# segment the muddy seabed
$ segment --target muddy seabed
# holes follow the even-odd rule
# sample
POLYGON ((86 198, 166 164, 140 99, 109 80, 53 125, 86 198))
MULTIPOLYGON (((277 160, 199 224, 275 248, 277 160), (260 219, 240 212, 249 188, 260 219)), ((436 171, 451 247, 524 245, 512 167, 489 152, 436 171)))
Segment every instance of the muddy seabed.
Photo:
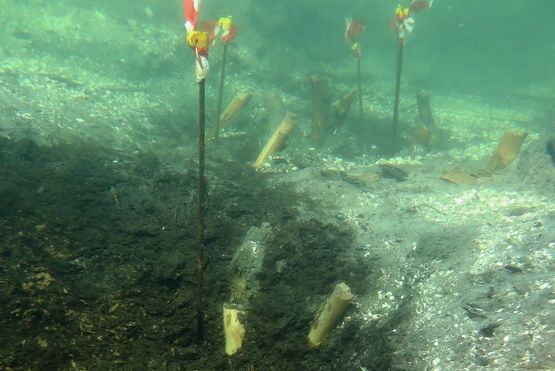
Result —
POLYGON ((307 298, 325 294, 340 276, 353 280, 357 292, 366 291, 356 283, 371 273, 372 267, 350 262, 345 255, 352 242, 352 232, 345 225, 318 220, 311 210, 316 206, 286 186, 273 187, 250 167, 231 161, 210 163, 206 245, 207 253, 206 343, 201 347, 194 345, 195 333, 195 172, 185 167, 178 170, 161 166, 153 154, 128 156, 88 144, 43 146, 26 139, 12 141, 2 138, 0 142, 2 207, 1 212, 1 317, 2 337, 0 363, 3 368, 61 369, 66 368, 101 369, 120 368, 131 369, 154 368, 211 369, 256 367, 282 369, 305 363, 319 370, 334 363, 342 348, 335 346, 322 353, 308 351, 306 333, 313 315, 307 305, 307 298), (230 260, 249 227, 262 222, 275 226, 275 233, 267 242, 267 252, 259 278, 260 292, 249 308, 247 341, 242 353, 229 362, 223 351, 221 307, 229 296, 230 260), (279 260, 287 261, 286 266, 278 274, 274 264, 279 260), (306 209, 301 217, 298 205, 306 209))

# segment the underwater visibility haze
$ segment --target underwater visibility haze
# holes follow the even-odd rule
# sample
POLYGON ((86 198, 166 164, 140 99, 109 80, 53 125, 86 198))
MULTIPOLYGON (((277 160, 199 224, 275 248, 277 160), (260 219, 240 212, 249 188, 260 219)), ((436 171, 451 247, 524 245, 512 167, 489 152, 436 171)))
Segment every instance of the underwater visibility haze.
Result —
POLYGON ((542 370, 555 369, 555 27, 550 23, 555 7, 552 0, 407 0, 401 1, 131 0, 0 0, 0 363, 1 370, 542 370))

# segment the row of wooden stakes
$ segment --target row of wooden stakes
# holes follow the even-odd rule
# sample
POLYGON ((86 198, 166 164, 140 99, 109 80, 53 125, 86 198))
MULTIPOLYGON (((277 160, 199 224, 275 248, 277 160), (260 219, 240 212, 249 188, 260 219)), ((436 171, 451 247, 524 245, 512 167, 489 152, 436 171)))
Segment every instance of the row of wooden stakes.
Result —
MULTIPOLYGON (((496 150, 492 156, 486 168, 476 173, 471 174, 457 168, 453 168, 445 171, 441 178, 447 181, 458 184, 475 184, 480 183, 482 179, 505 167, 513 161, 527 135, 525 132, 506 131, 503 136, 496 150)), ((330 130, 329 125, 330 94, 326 80, 311 75, 309 80, 311 85, 312 106, 311 117, 311 136, 314 144, 319 145, 324 141, 325 137, 330 130)), ((435 123, 430 105, 429 95, 421 91, 417 91, 416 97, 419 120, 419 124, 414 131, 413 144, 427 146, 431 136, 439 130, 435 123)), ((263 169, 265 163, 272 154, 280 150, 295 126, 295 114, 287 112, 279 125, 260 152, 254 164, 255 169, 259 170, 263 169)), ((251 94, 243 93, 236 96, 220 116, 219 125, 214 124, 208 130, 207 137, 212 140, 225 126, 251 99, 251 94)), ((353 100, 356 95, 356 90, 351 90, 333 105, 333 128, 337 129, 343 124, 353 100)))
MULTIPOLYGON (((312 141, 315 146, 320 146, 329 132, 339 129, 344 122, 349 111, 351 104, 357 93, 354 89, 350 91, 339 99, 335 104, 331 105, 331 97, 327 81, 316 76, 311 76, 309 80, 311 88, 311 135, 312 141), (330 125, 330 117, 333 117, 333 121, 330 125), (331 106, 333 112, 329 112, 331 106)), ((273 153, 280 150, 295 126, 295 115, 290 112, 286 112, 280 124, 271 136, 259 154, 254 164, 255 169, 260 170, 264 167, 264 164, 273 153)), ((207 139, 212 139, 217 138, 226 125, 250 100, 252 95, 247 93, 243 93, 236 96, 220 116, 219 125, 214 124, 208 128, 207 135, 207 139)))

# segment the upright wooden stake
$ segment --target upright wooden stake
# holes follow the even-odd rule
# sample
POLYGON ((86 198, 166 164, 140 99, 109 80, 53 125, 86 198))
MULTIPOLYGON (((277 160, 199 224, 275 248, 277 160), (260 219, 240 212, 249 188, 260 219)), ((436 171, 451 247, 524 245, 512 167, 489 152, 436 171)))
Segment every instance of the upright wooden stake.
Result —
POLYGON ((313 144, 317 147, 321 146, 325 140, 328 128, 328 113, 331 97, 327 80, 314 75, 309 78, 309 80, 311 87, 311 137, 313 144))
POLYGON ((402 68, 403 58, 403 51, 404 47, 402 39, 399 39, 398 42, 397 57, 396 72, 396 80, 395 93, 394 108, 392 133, 392 137, 391 152, 395 153, 397 149, 397 132, 399 112, 400 89, 401 81, 402 68))
POLYGON ((219 135, 221 128, 221 124, 220 120, 223 98, 224 87, 225 75, 225 68, 227 56, 227 43, 224 43, 223 45, 222 66, 221 64, 220 81, 219 88, 217 105, 216 120, 216 130, 215 137, 216 141, 219 137, 219 135))
POLYGON ((432 113, 429 94, 420 89, 416 93, 417 107, 420 123, 427 128, 432 130, 437 128, 432 113))
POLYGON ((363 120, 363 111, 362 92, 361 73, 361 58, 357 58, 357 65, 358 85, 358 93, 359 103, 360 117, 361 123, 363 120))
POLYGON ((205 195, 206 187, 204 173, 205 175, 205 81, 203 78, 199 83, 199 123, 198 162, 198 222, 197 267, 197 282, 198 286, 197 301, 197 330, 196 339, 198 344, 202 344, 204 337, 204 312, 203 307, 204 285, 204 239, 205 195))

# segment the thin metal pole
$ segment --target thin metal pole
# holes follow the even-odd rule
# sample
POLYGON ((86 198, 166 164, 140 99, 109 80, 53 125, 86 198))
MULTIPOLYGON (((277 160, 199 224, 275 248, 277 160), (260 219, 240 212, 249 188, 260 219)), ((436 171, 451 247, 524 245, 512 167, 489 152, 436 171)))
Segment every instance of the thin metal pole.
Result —
POLYGON ((203 306, 204 286, 204 233, 205 227, 204 223, 205 211, 205 193, 206 189, 205 178, 205 92, 205 80, 203 79, 198 83, 199 87, 199 127, 198 158, 198 223, 197 268, 197 282, 198 286, 197 301, 197 334, 196 338, 198 344, 202 344, 204 337, 204 310, 203 306))
POLYGON ((221 63, 220 81, 217 105, 216 120, 216 130, 215 137, 216 141, 219 137, 219 134, 221 129, 220 124, 220 120, 223 98, 224 87, 225 75, 225 70, 227 55, 227 43, 223 45, 222 65, 221 63))
POLYGON ((360 117, 361 123, 363 120, 363 115, 364 117, 363 110, 362 91, 361 72, 361 58, 357 58, 357 64, 358 84, 358 91, 359 103, 360 117))
POLYGON ((395 95, 394 106, 392 136, 391 152, 395 153, 397 149, 397 132, 399 112, 400 90, 401 82, 401 78, 403 59, 403 51, 404 47, 402 39, 398 39, 398 44, 397 55, 396 76, 395 95))

